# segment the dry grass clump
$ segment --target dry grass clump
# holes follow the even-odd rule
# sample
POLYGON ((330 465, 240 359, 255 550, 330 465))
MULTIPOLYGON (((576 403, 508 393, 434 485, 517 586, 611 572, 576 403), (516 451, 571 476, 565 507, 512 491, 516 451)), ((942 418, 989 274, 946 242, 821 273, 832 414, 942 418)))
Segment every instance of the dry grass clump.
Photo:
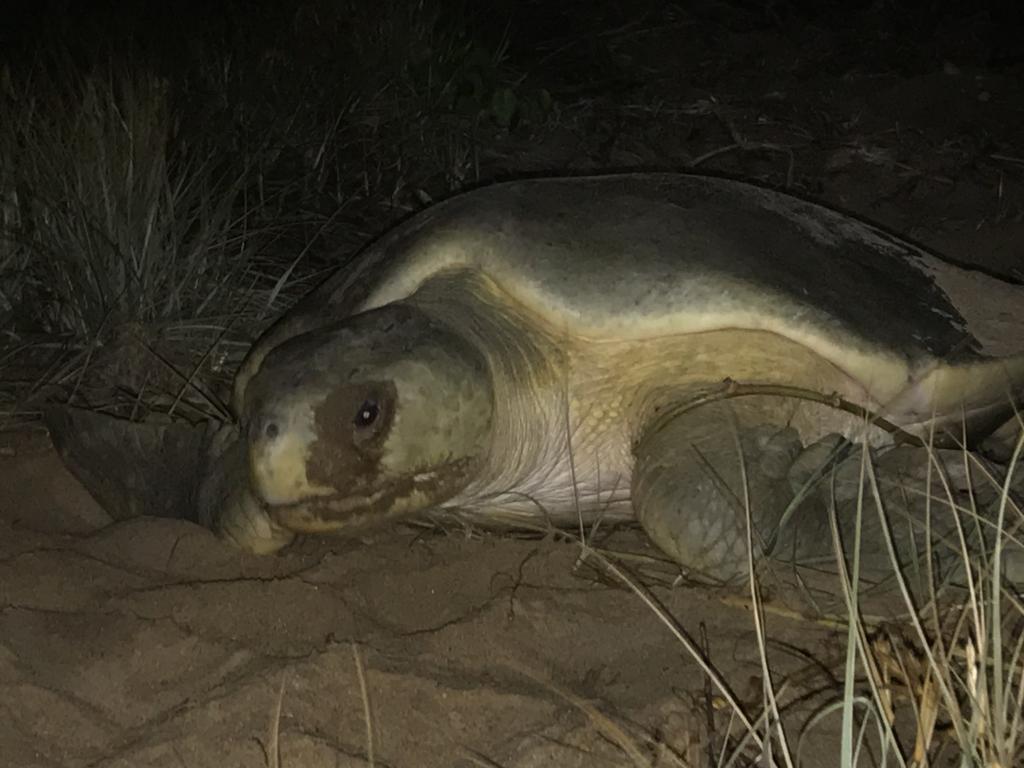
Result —
POLYGON ((5 281, 5 305, 22 307, 42 330, 93 339, 126 322, 149 322, 207 313, 230 279, 244 267, 244 239, 236 206, 243 182, 237 175, 225 177, 214 157, 200 149, 174 145, 175 121, 170 109, 167 82, 153 75, 128 71, 81 74, 67 68, 55 79, 44 74, 10 87, 0 135, 4 194, 5 276, 19 279, 5 281))
MULTIPOLYGON (((995 483, 998 499, 995 520, 976 506, 977 489, 968 495, 967 506, 956 498, 944 477, 938 482, 946 488, 946 498, 929 498, 925 523, 929 537, 942 515, 951 515, 956 528, 959 561, 954 584, 933 569, 933 558, 928 556, 925 601, 915 593, 899 560, 892 534, 898 512, 887 507, 869 455, 865 450, 862 471, 867 493, 858 498, 856 534, 851 558, 837 557, 840 585, 847 610, 846 660, 841 695, 806 726, 812 730, 825 717, 838 713, 841 719, 841 742, 836 764, 844 768, 868 764, 868 759, 901 766, 961 765, 982 768, 1010 768, 1024 760, 1024 664, 1024 606, 1003 577, 1004 548, 1011 540, 1016 547, 1021 513, 1011 494, 1012 470, 1020 456, 1020 444, 1002 480, 986 473, 986 466, 965 451, 964 464, 977 464, 977 483, 995 483), (903 602, 902 630, 871 625, 861 612, 860 529, 864 514, 879 516, 894 579, 903 602), (995 531, 980 535, 985 519, 994 524, 995 531)), ((833 515, 834 549, 842 553, 837 521, 833 515)), ((942 465, 927 448, 935 475, 943 473, 942 465)))
MULTIPOLYGON (((846 608, 846 652, 837 690, 812 716, 795 718, 793 707, 805 694, 792 679, 780 684, 769 653, 770 633, 764 617, 772 610, 762 602, 760 579, 752 575, 748 584, 761 663, 762 701, 756 712, 738 698, 698 644, 644 587, 603 553, 583 542, 584 556, 595 560, 642 599, 706 674, 719 708, 729 715, 729 724, 713 745, 719 766, 765 766, 834 765, 846 768, 869 765, 924 766, 953 765, 975 768, 1010 768, 1024 763, 1024 603, 1005 577, 1005 548, 1021 546, 1018 532, 1024 517, 1012 491, 1014 470, 1024 446, 1022 440, 1012 458, 1005 477, 994 476, 989 466, 965 450, 962 455, 976 484, 965 501, 953 491, 939 459, 928 447, 922 448, 931 466, 925 488, 945 487, 945 497, 928 496, 924 533, 931 538, 943 515, 953 516, 957 567, 941 576, 929 557, 925 568, 926 590, 914 590, 900 563, 891 531, 900 512, 886 506, 870 453, 863 451, 861 495, 857 502, 854 541, 841 542, 835 507, 832 520, 839 583, 837 589, 846 608), (861 570, 861 528, 869 514, 884 520, 884 538, 900 603, 901 621, 884 623, 862 609, 868 594, 861 570), (835 734, 838 719, 837 752, 833 755, 811 754, 805 744, 822 729, 835 734), (994 507, 982 510, 978 497, 995 498, 994 507)), ((757 500, 744 498, 748 513, 757 500)), ((748 572, 757 573, 752 556, 748 572)), ((950 546, 936 538, 935 547, 950 546)))
MULTIPOLYGON (((61 351, 49 380, 73 386, 85 367, 127 347, 152 351, 147 368, 160 368, 159 340, 206 346, 225 332, 238 305, 239 289, 250 283, 251 233, 247 227, 250 210, 244 195, 247 174, 222 166, 212 148, 177 141, 178 122, 172 108, 168 82, 148 72, 113 67, 82 72, 68 65, 48 70, 38 69, 16 81, 6 76, 0 118, 0 312, 9 319, 5 345, 14 352, 61 351)), ((139 389, 138 370, 117 369, 118 386, 139 389)))
MULTIPOLYGON (((1021 584, 1008 584, 1003 577, 1006 546, 1020 547, 1018 533, 1023 515, 1012 493, 1014 471, 1021 456, 1024 440, 1017 445, 1004 478, 995 478, 981 462, 964 451, 964 465, 976 465, 978 482, 991 484, 998 492, 996 515, 986 517, 976 505, 977 492, 970 493, 967 508, 958 504, 951 493, 936 502, 934 514, 951 513, 956 525, 960 561, 959 590, 947 590, 929 566, 929 594, 924 606, 917 603, 897 562, 890 535, 886 542, 906 610, 908 631, 869 638, 869 630, 858 617, 856 590, 844 572, 844 591, 850 612, 849 659, 858 655, 871 687, 873 715, 885 726, 893 759, 900 765, 923 766, 950 763, 988 768, 1009 768, 1024 761, 1024 607, 1017 593, 1021 584), (910 703, 910 739, 900 740, 893 728, 900 714, 897 703, 900 694, 910 703), (986 520, 995 524, 993 535, 973 537, 975 542, 989 541, 988 549, 968 546, 970 530, 984 526, 986 520)), ((864 463, 871 490, 870 504, 881 517, 887 515, 870 462, 864 463)), ((844 711, 844 760, 851 753, 850 720, 844 711)), ((853 665, 848 662, 844 705, 851 695, 853 665)), ((938 463, 931 457, 936 472, 942 472, 938 463)))

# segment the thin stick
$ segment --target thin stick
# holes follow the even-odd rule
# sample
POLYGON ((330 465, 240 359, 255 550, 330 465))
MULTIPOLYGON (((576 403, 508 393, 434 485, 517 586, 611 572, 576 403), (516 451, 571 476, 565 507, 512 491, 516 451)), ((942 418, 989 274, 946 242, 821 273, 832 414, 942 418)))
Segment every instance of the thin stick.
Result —
POLYGON ((925 441, 868 409, 845 399, 835 392, 828 394, 802 387, 772 384, 744 384, 727 378, 717 387, 698 391, 692 399, 667 409, 659 415, 650 427, 650 433, 665 428, 669 422, 681 415, 710 402, 741 397, 758 396, 773 396, 786 397, 816 402, 851 414, 866 422, 868 426, 874 426, 892 434, 895 442, 924 446, 925 441))

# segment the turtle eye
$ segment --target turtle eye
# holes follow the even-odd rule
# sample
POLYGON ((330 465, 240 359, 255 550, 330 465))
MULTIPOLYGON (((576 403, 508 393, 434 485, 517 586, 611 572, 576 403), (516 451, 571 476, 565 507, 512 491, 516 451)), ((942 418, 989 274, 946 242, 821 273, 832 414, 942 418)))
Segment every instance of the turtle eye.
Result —
POLYGON ((378 420, 380 413, 380 408, 378 404, 375 400, 369 399, 362 403, 357 412, 353 421, 354 426, 358 429, 365 429, 370 427, 378 420))

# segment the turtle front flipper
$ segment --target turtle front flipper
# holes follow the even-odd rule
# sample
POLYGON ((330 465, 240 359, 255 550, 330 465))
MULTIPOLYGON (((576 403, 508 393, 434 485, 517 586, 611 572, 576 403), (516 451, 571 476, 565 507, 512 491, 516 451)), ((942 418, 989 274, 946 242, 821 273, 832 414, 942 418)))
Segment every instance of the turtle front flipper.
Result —
POLYGON ((199 522, 196 494, 203 471, 203 455, 211 437, 209 426, 183 423, 136 422, 81 408, 54 406, 45 411, 44 420, 58 454, 75 477, 116 521, 145 515, 185 519, 199 522))
POLYGON ((56 449, 71 472, 116 521, 142 516, 157 516, 190 520, 214 531, 243 549, 258 554, 272 553, 287 545, 295 535, 278 527, 252 493, 247 460, 247 445, 233 425, 210 424, 193 426, 180 422, 165 423, 135 422, 84 409, 52 406, 44 416, 56 449))
POLYGON ((797 431, 787 427, 744 424, 729 402, 710 402, 650 427, 634 447, 635 465, 632 481, 632 497, 635 513, 650 537, 661 549, 686 568, 725 583, 744 577, 748 569, 745 493, 739 453, 742 448, 754 533, 755 560, 761 558, 792 495, 787 470, 802 448, 797 431))

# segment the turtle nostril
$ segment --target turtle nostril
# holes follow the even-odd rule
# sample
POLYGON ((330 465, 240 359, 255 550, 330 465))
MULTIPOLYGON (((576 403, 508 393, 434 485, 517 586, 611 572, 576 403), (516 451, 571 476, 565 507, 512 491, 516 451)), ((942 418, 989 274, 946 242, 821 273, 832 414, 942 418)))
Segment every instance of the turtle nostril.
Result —
POLYGON ((279 434, 279 428, 276 422, 270 422, 265 425, 264 430, 264 434, 267 438, 272 440, 276 438, 279 434))

